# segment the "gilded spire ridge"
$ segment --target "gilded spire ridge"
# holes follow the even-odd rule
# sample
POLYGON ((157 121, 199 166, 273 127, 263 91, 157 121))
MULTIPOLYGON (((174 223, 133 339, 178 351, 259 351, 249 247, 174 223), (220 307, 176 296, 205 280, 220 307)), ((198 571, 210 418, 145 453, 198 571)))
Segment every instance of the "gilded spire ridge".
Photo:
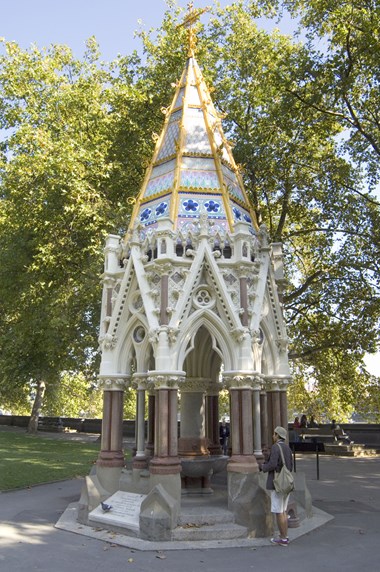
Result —
POLYGON ((132 213, 129 228, 133 229, 136 223, 144 230, 140 232, 149 233, 159 226, 160 220, 168 219, 174 230, 186 233, 190 229, 198 228, 202 217, 207 217, 212 223, 214 233, 232 232, 238 223, 245 223, 253 235, 258 229, 256 218, 245 189, 243 180, 233 156, 231 147, 224 134, 220 115, 215 108, 207 85, 194 55, 195 45, 195 32, 197 20, 208 8, 194 10, 192 2, 188 6, 188 12, 181 25, 189 31, 189 56, 179 81, 174 85, 175 91, 171 104, 163 110, 165 118, 161 133, 155 140, 156 145, 132 213))

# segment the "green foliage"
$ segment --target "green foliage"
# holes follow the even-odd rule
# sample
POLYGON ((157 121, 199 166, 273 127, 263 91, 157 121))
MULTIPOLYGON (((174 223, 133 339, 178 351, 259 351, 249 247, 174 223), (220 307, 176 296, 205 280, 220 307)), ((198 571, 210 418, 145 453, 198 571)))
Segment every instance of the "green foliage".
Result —
MULTIPOLYGON (((350 140, 344 139, 348 125, 337 113, 322 113, 318 106, 307 104, 305 92, 317 99, 321 96, 321 86, 334 88, 333 76, 328 83, 321 54, 309 44, 298 43, 276 31, 270 34, 258 29, 253 20, 260 14, 255 2, 236 2, 228 8, 219 10, 206 29, 199 27, 198 58, 213 89, 213 99, 220 111, 226 114, 224 124, 231 138, 237 142, 233 155, 243 166, 242 173, 259 221, 266 223, 273 241, 284 241, 288 284, 284 297, 290 342, 290 355, 296 364, 301 363, 304 383, 317 384, 321 399, 328 399, 330 389, 334 384, 338 387, 336 402, 332 399, 331 408, 341 418, 349 415, 358 396, 346 383, 348 378, 361 389, 369 379, 358 375, 365 352, 375 352, 379 339, 379 214, 379 205, 369 191, 373 180, 367 177, 359 161, 350 161, 348 155, 350 140)), ((159 37, 154 45, 144 38, 150 64, 144 73, 151 73, 158 90, 163 92, 168 82, 172 80, 170 59, 165 48, 169 40, 159 37), (166 66, 169 72, 164 78, 158 74, 166 66)), ((165 30, 172 46, 178 45, 177 27, 175 22, 165 30)), ((370 160, 364 154, 363 162, 370 160)))
POLYGON ((230 416, 230 407, 229 394, 228 390, 225 389, 219 392, 219 420, 226 416, 230 416))
POLYGON ((88 381, 83 373, 71 374, 67 372, 63 372, 58 382, 48 386, 42 410, 42 414, 46 416, 76 417, 95 418, 102 418, 102 391, 98 389, 92 381, 88 381))

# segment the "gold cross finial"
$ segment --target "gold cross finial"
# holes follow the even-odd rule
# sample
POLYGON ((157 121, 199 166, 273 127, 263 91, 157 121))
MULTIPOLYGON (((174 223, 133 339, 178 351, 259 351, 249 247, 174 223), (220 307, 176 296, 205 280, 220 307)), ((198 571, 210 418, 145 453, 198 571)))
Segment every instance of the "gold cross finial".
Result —
POLYGON ((189 2, 187 8, 188 6, 188 12, 184 19, 183 23, 179 25, 188 29, 189 46, 188 53, 189 57, 193 56, 195 51, 196 43, 196 34, 194 29, 194 25, 199 19, 201 15, 211 9, 209 7, 194 9, 194 5, 193 2, 189 2))

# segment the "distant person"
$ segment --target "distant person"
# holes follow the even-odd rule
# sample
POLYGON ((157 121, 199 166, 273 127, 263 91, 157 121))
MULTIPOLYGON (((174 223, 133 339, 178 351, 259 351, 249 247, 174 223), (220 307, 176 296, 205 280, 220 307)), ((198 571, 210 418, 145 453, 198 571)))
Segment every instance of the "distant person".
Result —
POLYGON ((349 444, 353 443, 350 438, 348 434, 346 434, 339 424, 337 424, 335 419, 333 419, 331 423, 330 427, 332 431, 335 441, 343 441, 347 444, 349 444))
POLYGON ((230 431, 225 419, 224 417, 220 426, 219 432, 220 442, 223 452, 224 455, 227 455, 228 447, 228 439, 230 435, 230 431))
POLYGON ((274 444, 272 445, 268 461, 263 463, 260 468, 263 472, 268 473, 266 489, 271 491, 271 512, 276 516, 276 520, 279 531, 279 538, 272 538, 271 543, 281 546, 287 546, 289 542, 288 537, 288 521, 287 508, 290 495, 276 492, 273 481, 275 472, 279 472, 282 466, 281 454, 279 448, 282 448, 284 458, 286 466, 289 470, 293 470, 293 463, 292 452, 290 448, 285 442, 287 435, 287 431, 282 427, 278 426, 274 429, 273 440, 274 444))
POLYGON ((302 415, 301 417, 300 426, 301 429, 307 428, 308 426, 307 416, 306 415, 302 415))
POLYGON ((297 442, 299 441, 300 427, 301 427, 299 418, 297 415, 294 420, 293 425, 294 441, 297 442))
POLYGON ((318 428, 319 426, 317 422, 316 423, 315 419, 313 415, 310 417, 309 426, 311 428, 318 428))

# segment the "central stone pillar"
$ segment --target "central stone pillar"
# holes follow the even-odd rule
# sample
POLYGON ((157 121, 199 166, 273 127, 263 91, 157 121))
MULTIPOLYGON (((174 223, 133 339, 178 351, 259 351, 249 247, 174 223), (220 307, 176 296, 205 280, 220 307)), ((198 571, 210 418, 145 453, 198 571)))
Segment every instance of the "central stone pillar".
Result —
POLYGON ((206 413, 206 436, 208 440, 208 448, 211 455, 221 455, 223 452, 220 444, 219 425, 219 387, 215 384, 209 385, 205 399, 206 413))
POLYGON ((205 431, 206 427, 204 386, 205 386, 204 380, 197 378, 187 378, 185 383, 181 386, 180 429, 180 437, 178 441, 178 453, 180 457, 193 457, 201 455, 209 456, 208 443, 205 431))
POLYGON ((212 492, 210 480, 213 472, 212 465, 208 460, 211 456, 208 448, 209 440, 206 436, 206 414, 205 387, 208 381, 202 378, 187 378, 185 383, 181 387, 181 410, 180 437, 178 441, 178 452, 181 459, 182 470, 181 472, 182 494, 208 494, 212 492))

